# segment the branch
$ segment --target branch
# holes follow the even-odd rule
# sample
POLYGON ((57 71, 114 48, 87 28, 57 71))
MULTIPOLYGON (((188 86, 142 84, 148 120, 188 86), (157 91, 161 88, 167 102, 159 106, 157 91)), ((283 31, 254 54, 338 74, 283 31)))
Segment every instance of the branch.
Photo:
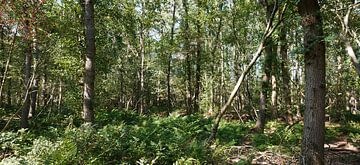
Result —
MULTIPOLYGON (((345 45, 345 49, 347 52, 348 56, 349 56, 353 66, 354 66, 355 70, 359 77, 360 77, 360 65, 354 50, 353 49, 350 42, 347 37, 350 36, 354 37, 357 42, 357 40, 355 36, 356 34, 352 31, 350 29, 348 23, 349 25, 349 17, 353 8, 356 5, 351 5, 353 6, 349 6, 348 11, 347 9, 346 15, 342 18, 337 12, 335 13, 339 20, 340 20, 342 28, 342 32, 340 35, 340 37, 343 41, 345 45)), ((360 45, 359 42, 358 44, 360 45)), ((359 2, 358 4, 360 4, 359 2)))

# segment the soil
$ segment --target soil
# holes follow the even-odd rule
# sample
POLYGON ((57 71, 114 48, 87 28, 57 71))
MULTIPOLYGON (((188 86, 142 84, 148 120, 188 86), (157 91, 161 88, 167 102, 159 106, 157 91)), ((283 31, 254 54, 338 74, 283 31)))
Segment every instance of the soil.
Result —
MULTIPOLYGON (((230 158, 227 161, 228 164, 236 164, 241 162, 244 163, 248 160, 247 164, 260 165, 295 165, 299 164, 298 154, 294 154, 297 156, 291 156, 284 154, 270 151, 266 151, 260 152, 255 150, 251 145, 247 144, 247 145, 229 147, 224 153, 230 158)), ((360 149, 356 147, 352 144, 346 141, 342 140, 343 141, 337 141, 330 144, 325 144, 324 149, 325 147, 325 156, 324 154, 325 161, 325 165, 360 165, 360 149)))

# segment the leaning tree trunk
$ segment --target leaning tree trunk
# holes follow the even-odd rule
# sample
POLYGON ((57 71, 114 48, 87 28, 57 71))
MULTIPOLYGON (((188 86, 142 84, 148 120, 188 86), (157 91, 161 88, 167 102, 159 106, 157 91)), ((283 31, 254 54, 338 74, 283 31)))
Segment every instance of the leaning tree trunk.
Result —
POLYGON ((305 72, 305 80, 306 84, 305 91, 305 102, 304 125, 302 142, 301 164, 324 164, 324 150, 325 128, 324 117, 325 119, 325 92, 326 86, 325 75, 325 46, 320 7, 317 0, 301 0, 299 3, 299 12, 302 18, 302 27, 304 28, 305 72))
POLYGON ((85 71, 84 80, 84 87, 83 108, 83 119, 87 122, 93 122, 94 118, 94 92, 95 70, 94 64, 95 52, 95 36, 94 15, 94 1, 92 0, 85 0, 85 6, 84 4, 85 14, 85 29, 86 51, 85 71))
POLYGON ((275 14, 277 10, 273 10, 270 20, 267 24, 267 26, 261 41, 258 46, 257 50, 254 54, 252 59, 243 72, 240 76, 227 101, 223 106, 220 111, 218 115, 217 115, 214 123, 212 127, 210 136, 208 140, 208 144, 210 144, 214 142, 218 130, 219 124, 222 118, 231 104, 235 97, 237 93, 245 78, 245 77, 258 59, 260 57, 263 50, 264 49, 266 40, 270 37, 280 22, 282 21, 284 12, 286 10, 287 6, 286 5, 280 14, 278 23, 276 25, 272 26, 273 19, 275 14))

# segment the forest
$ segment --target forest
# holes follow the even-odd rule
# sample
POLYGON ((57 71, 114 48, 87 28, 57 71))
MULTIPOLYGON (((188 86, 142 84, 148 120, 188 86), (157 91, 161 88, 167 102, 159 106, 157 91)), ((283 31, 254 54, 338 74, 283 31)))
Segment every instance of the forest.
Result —
POLYGON ((358 57, 360 53, 360 1, 355 0, 48 0, 0 0, 0 165, 41 164, 127 164, 150 165, 161 164, 190 165, 215 164, 267 164, 336 165, 340 164, 359 165, 360 158, 360 66, 358 57))

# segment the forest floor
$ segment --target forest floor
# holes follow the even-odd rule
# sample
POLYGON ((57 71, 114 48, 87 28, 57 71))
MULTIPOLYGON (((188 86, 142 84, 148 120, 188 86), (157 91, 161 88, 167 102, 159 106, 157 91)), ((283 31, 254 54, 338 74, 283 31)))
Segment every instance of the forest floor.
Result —
MULTIPOLYGON (((298 156, 290 156, 286 154, 278 153, 271 151, 265 151, 261 152, 261 151, 254 152, 254 148, 250 145, 244 145, 240 146, 233 146, 229 148, 229 157, 227 163, 232 164, 238 164, 241 160, 248 159, 249 156, 252 157, 251 164, 262 165, 271 165, 269 164, 278 165, 295 165, 299 164, 298 156)), ((358 149, 354 150, 354 146, 350 143, 345 142, 340 140, 340 142, 328 145, 337 145, 341 144, 341 146, 333 147, 329 148, 325 148, 325 165, 360 165, 360 153, 358 149)))
MULTIPOLYGON (((18 163, 23 164, 34 162, 42 163, 47 162, 55 164, 119 164, 123 163, 134 164, 244 164, 261 164, 290 165, 299 163, 301 141, 303 125, 301 122, 291 125, 279 120, 268 121, 265 127, 264 133, 255 133, 251 131, 254 125, 254 121, 239 122, 238 120, 224 120, 220 123, 216 143, 210 147, 204 145, 209 135, 213 120, 200 115, 180 116, 176 115, 165 117, 160 117, 156 115, 148 116, 140 116, 136 113, 115 111, 111 112, 104 111, 97 116, 98 123, 91 125, 84 125, 81 120, 70 116, 43 116, 35 122, 31 121, 33 128, 29 130, 22 130, 17 128, 19 122, 18 118, 14 118, 6 131, 0 133, 0 164, 18 163)), ((325 140, 325 165, 360 165, 360 120, 349 117, 346 122, 326 123, 325 140)), ((5 125, 8 118, 4 114, 0 121, 1 129, 5 125)))
MULTIPOLYGON (((260 151, 254 147, 251 140, 247 139, 244 145, 233 146, 229 147, 227 151, 228 158, 227 163, 230 164, 242 164, 265 165, 295 165, 299 164, 299 153, 287 153, 275 151, 269 148, 264 151, 260 151), (250 160, 251 157, 251 160, 246 163, 238 163, 244 160, 250 160)), ((326 165, 360 165, 360 149, 357 142, 356 144, 348 140, 349 136, 341 133, 343 132, 336 132, 340 134, 340 135, 334 138, 330 138, 324 146, 325 162, 326 165)), ((342 127, 339 124, 326 122, 326 127, 330 130, 335 128, 338 129, 342 127)), ((359 138, 354 140, 360 140, 359 138)))

